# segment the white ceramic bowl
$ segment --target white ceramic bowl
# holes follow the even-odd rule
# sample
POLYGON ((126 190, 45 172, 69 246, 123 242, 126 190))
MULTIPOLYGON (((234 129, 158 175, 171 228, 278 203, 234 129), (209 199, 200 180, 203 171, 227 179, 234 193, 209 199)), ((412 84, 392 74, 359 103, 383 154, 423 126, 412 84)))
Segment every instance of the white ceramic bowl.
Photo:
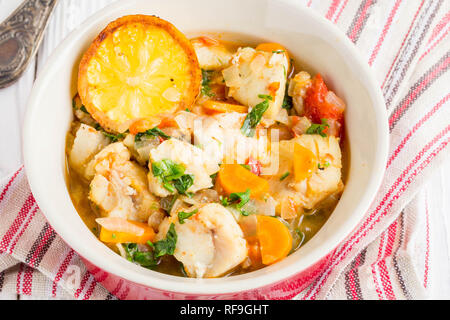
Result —
MULTIPOLYGON (((242 292, 255 292, 262 287, 268 298, 274 284, 305 276, 305 271, 314 269, 355 227, 367 210, 379 186, 385 169, 388 147, 388 130, 385 108, 381 93, 368 67, 346 36, 326 20, 304 6, 298 1, 242 0, 213 1, 209 0, 129 0, 118 2, 102 10, 87 20, 70 34, 55 51, 37 79, 29 99, 24 127, 24 154, 26 170, 31 188, 37 202, 51 225, 64 240, 87 261, 104 271, 110 279, 120 279, 130 286, 132 294, 128 297, 243 297, 242 292), (222 34, 222 38, 247 42, 265 41, 278 42, 286 46, 293 58, 307 66, 310 71, 321 73, 329 87, 345 100, 347 107, 345 114, 346 134, 350 148, 350 163, 348 179, 343 195, 334 212, 320 231, 301 249, 280 262, 257 271, 237 276, 215 279, 195 279, 175 277, 142 268, 129 262, 110 250, 93 235, 78 216, 67 191, 65 172, 65 139, 72 117, 71 99, 76 92, 76 79, 79 60, 93 39, 110 21, 127 14, 143 14, 156 15, 171 22, 180 30, 189 36, 203 32, 214 32, 222 34), (161 294, 152 296, 153 291, 161 294)), ((111 289, 112 283, 105 283, 111 289)))

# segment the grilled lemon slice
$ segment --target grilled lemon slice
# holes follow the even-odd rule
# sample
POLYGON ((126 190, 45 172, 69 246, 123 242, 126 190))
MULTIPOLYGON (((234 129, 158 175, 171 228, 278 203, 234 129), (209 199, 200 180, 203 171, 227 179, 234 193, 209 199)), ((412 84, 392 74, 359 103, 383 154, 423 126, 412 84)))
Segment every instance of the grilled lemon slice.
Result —
POLYGON ((193 104, 199 93, 201 80, 201 72, 194 49, 188 39, 170 23, 155 16, 139 15, 131 15, 122 17, 110 23, 95 39, 84 55, 80 63, 78 78, 78 88, 81 99, 86 108, 95 120, 106 130, 120 132, 125 132, 136 119, 147 119, 156 125, 164 116, 177 110, 187 108, 193 104))

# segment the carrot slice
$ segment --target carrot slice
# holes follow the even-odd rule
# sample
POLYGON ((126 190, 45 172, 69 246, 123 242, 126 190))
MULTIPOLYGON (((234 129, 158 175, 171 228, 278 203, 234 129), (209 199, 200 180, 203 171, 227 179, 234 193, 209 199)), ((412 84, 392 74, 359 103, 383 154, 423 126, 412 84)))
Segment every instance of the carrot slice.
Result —
POLYGON ((100 236, 100 240, 104 242, 111 243, 127 243, 127 242, 144 244, 148 241, 153 241, 155 235, 154 231, 148 224, 134 221, 129 221, 124 219, 118 218, 101 218, 96 220, 101 226, 100 236))
POLYGON ((250 194, 251 198, 259 198, 268 191, 269 187, 268 181, 256 175, 239 164, 222 164, 218 174, 218 180, 223 188, 227 193, 244 192, 248 189, 252 192, 250 194))
POLYGON ((290 66, 290 62, 289 55, 285 47, 278 43, 260 43, 256 48, 256 50, 264 51, 274 53, 284 53, 289 63, 288 67, 290 66))
POLYGON ((248 112, 248 108, 242 105, 239 105, 222 102, 218 101, 208 100, 203 104, 204 110, 205 108, 207 112, 220 113, 235 112, 242 113, 246 113, 248 112))
POLYGON ((317 159, 314 153, 310 150, 295 142, 294 147, 294 173, 295 181, 298 182, 303 180, 311 176, 317 167, 317 159))
POLYGON ((292 249, 292 236, 289 230, 281 221, 274 217, 259 215, 257 217, 258 222, 257 227, 257 235, 260 247, 262 263, 266 265, 272 264, 286 257, 292 249))

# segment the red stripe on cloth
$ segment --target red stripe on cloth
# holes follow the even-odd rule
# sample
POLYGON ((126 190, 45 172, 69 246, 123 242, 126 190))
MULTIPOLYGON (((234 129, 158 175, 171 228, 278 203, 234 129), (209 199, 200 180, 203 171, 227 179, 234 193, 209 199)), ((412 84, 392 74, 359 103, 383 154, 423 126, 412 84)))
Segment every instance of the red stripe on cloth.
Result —
POLYGON ((23 278, 22 289, 22 293, 26 295, 31 295, 32 293, 32 282, 34 269, 28 266, 25 266, 25 273, 23 278))
MULTIPOLYGON (((101 276, 98 277, 98 279, 94 279, 86 293, 83 299, 84 300, 89 300, 97 285, 103 281, 108 277, 108 275, 105 271, 101 276)), ((100 269, 99 270, 100 272, 100 269)))
POLYGON ((332 0, 332 2, 328 10, 328 11, 325 16, 326 19, 331 20, 335 13, 341 1, 342 0, 332 0))
POLYGON ((372 0, 367 0, 361 14, 358 19, 354 27, 350 33, 349 36, 350 39, 354 42, 355 39, 358 32, 361 27, 365 17, 368 9, 372 3, 372 0))
POLYGON ((14 181, 20 172, 23 168, 23 165, 22 167, 18 169, 10 179, 6 185, 5 186, 0 195, 0 203, 3 200, 7 192, 14 181))
POLYGON ((428 284, 429 263, 430 243, 430 238, 429 219, 429 214, 428 203, 427 194, 425 197, 426 217, 426 250, 425 259, 424 278, 424 288, 427 288, 428 284))
POLYGON ((359 298, 358 293, 355 282, 355 276, 360 263, 361 258, 361 254, 359 255, 358 255, 354 268, 351 269, 349 273, 349 280, 350 290, 352 295, 352 299, 354 300, 358 300, 359 298))
MULTIPOLYGON (((35 200, 31 193, 30 193, 17 215, 13 222, 3 237, 0 243, 0 250, 5 251, 3 252, 8 252, 8 248, 11 241, 25 220, 27 218, 28 214, 35 204, 35 200)), ((10 250, 9 253, 13 253, 10 250)))
POLYGON ((430 82, 443 70, 449 65, 450 61, 450 55, 429 74, 425 77, 421 83, 412 91, 408 97, 398 109, 390 116, 389 120, 389 124, 391 127, 393 123, 399 118, 403 111, 425 86, 430 82))
POLYGON ((371 269, 372 273, 373 281, 374 282, 376 291, 378 295, 379 300, 383 300, 384 298, 383 293, 380 282, 378 280, 378 271, 377 273, 378 262, 381 261, 383 248, 384 247, 383 245, 385 241, 385 232, 383 232, 380 237, 380 242, 376 261, 375 262, 371 264, 371 269))
POLYGON ((80 295, 84 289, 85 286, 90 276, 91 276, 89 272, 87 271, 86 271, 82 279, 79 287, 74 294, 75 298, 79 298, 80 295))
POLYGON ((119 281, 116 287, 111 293, 112 295, 117 296, 117 295, 121 288, 123 284, 123 280, 119 280, 119 281))
POLYGON ((433 43, 433 45, 428 48, 421 56, 419 59, 419 62, 435 48, 442 40, 443 39, 447 36, 450 31, 450 26, 443 35, 433 43))
POLYGON ((389 30, 392 23, 394 17, 400 5, 402 0, 397 0, 393 8, 390 13, 386 23, 375 47, 370 57, 369 61, 369 65, 372 65, 374 61, 377 56, 380 49, 389 30))
POLYGON ((386 206, 384 210, 373 223, 369 226, 371 222, 377 215, 383 205, 393 193, 393 190, 397 188, 409 172, 432 146, 450 131, 450 125, 449 125, 429 142, 424 147, 411 162, 398 178, 385 195, 382 201, 364 222, 362 226, 342 245, 335 259, 331 260, 325 269, 322 274, 322 280, 319 279, 302 298, 305 299, 312 294, 311 298, 314 299, 317 295, 335 266, 341 262, 357 243, 358 244, 364 236, 376 225, 392 206, 393 204, 407 188, 411 182, 430 162, 433 159, 448 145, 450 139, 446 140, 427 157, 413 172, 405 181, 397 193, 386 206))
POLYGON ((344 4, 343 5, 337 15, 335 19, 334 18, 334 23, 335 25, 338 21, 344 9, 347 5, 348 4, 348 0, 345 0, 344 4))
POLYGON ((443 104, 447 102, 450 98, 450 94, 448 94, 448 95, 438 102, 423 118, 419 120, 403 139, 392 154, 387 163, 387 167, 389 167, 395 158, 396 158, 407 142, 416 131, 431 117, 434 113, 440 109, 443 104))
POLYGON ((15 238, 11 246, 10 247, 9 252, 11 255, 14 251, 15 247, 22 236, 27 229, 29 225, 33 219, 35 215, 38 210, 38 208, 36 205, 26 221, 24 225, 19 233, 15 238))
POLYGON ((431 43, 437 36, 445 27, 450 21, 450 12, 449 10, 446 14, 436 26, 433 30, 432 33, 432 34, 428 42, 429 43, 431 43))
POLYGON ((16 281, 16 292, 17 294, 21 294, 21 287, 22 275, 24 263, 20 263, 16 281))
POLYGON ((394 66, 406 42, 418 16, 426 0, 422 0, 422 1, 414 16, 410 26, 405 36, 397 53, 389 69, 383 82, 381 86, 381 89, 383 89, 386 82, 389 77, 394 66))
POLYGON ((63 261, 60 266, 57 273, 55 278, 54 279, 52 287, 52 293, 53 297, 56 297, 57 285, 66 271, 68 267, 70 262, 74 255, 74 250, 70 249, 68 253, 63 261))
POLYGON ((46 246, 47 242, 52 235, 54 233, 52 228, 50 226, 46 231, 39 245, 33 253, 33 255, 29 263, 29 265, 34 267, 35 266, 34 264, 36 260, 36 259, 39 255, 44 247, 46 246))
POLYGON ((396 221, 388 227, 388 238, 384 252, 383 258, 379 266, 379 270, 382 282, 383 290, 387 299, 392 300, 396 299, 395 295, 393 291, 392 284, 390 279, 388 270, 386 266, 386 258, 392 255, 393 248, 397 231, 397 221, 396 221))

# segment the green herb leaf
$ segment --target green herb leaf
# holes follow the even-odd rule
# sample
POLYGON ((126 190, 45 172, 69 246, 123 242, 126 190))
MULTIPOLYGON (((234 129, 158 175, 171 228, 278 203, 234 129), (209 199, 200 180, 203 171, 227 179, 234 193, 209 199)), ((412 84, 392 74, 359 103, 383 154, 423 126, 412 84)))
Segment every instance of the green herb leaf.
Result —
POLYGON ((253 137, 255 133, 255 129, 256 127, 259 123, 260 122, 263 115, 265 113, 269 106, 269 102, 268 100, 264 100, 264 101, 256 105, 247 115, 241 128, 241 133, 246 136, 249 137, 253 137))
POLYGON ((127 259, 130 261, 140 265, 143 267, 148 268, 152 268, 156 266, 157 264, 157 260, 156 260, 152 251, 140 251, 136 243, 128 243, 122 245, 125 250, 127 255, 127 259))
POLYGON ((186 222, 183 220, 190 218, 190 217, 198 212, 198 209, 196 209, 190 212, 188 212, 180 211, 178 214, 178 219, 180 224, 184 224, 186 222))
POLYGON ((244 192, 231 193, 228 199, 232 202, 236 202, 236 207, 238 208, 242 208, 250 199, 250 189, 248 189, 244 192))
POLYGON ((323 170, 331 165, 330 164, 328 161, 323 164, 318 163, 318 169, 323 170))
POLYGON ((193 185, 194 181, 194 176, 189 174, 184 174, 186 175, 183 175, 177 179, 174 180, 174 186, 180 194, 186 194, 186 191, 193 185))
POLYGON ((273 100, 273 97, 271 95, 259 94, 258 97, 262 99, 273 100))
POLYGON ((101 132, 107 137, 110 138, 111 142, 115 142, 119 140, 124 138, 125 136, 125 134, 124 133, 114 134, 109 133, 104 131, 101 132))
POLYGON ((272 53, 277 53, 277 54, 285 52, 285 50, 275 50, 277 51, 272 51, 272 53))
POLYGON ((83 104, 80 108, 81 111, 87 114, 89 114, 89 113, 83 104))
POLYGON ((194 176, 189 174, 184 174, 185 168, 183 165, 175 163, 169 159, 165 159, 160 161, 152 163, 152 171, 154 176, 159 178, 162 183, 164 188, 173 193, 176 189, 180 194, 186 194, 186 191, 193 185, 194 181, 194 176))
POLYGON ((151 136, 156 137, 161 137, 165 139, 170 139, 170 137, 157 127, 153 127, 155 128, 149 129, 144 132, 140 132, 136 134, 135 138, 135 142, 141 141, 142 137, 147 136, 147 137, 151 136))
POLYGON ((288 172, 286 172, 281 176, 279 180, 282 181, 290 175, 290 174, 289 170, 288 172))
POLYGON ((177 239, 177 235, 175 230, 175 226, 172 222, 171 224, 165 238, 165 239, 158 241, 153 244, 154 246, 155 257, 160 257, 164 255, 173 255, 174 251, 176 247, 177 239))
POLYGON ((313 124, 307 129, 306 134, 318 134, 322 136, 322 137, 326 137, 327 136, 325 132, 323 131, 327 128, 325 127, 329 127, 328 122, 327 124, 327 119, 321 119, 322 124, 313 124))
POLYGON ((202 86, 201 93, 206 96, 211 97, 215 96, 215 94, 210 90, 212 90, 210 86, 211 78, 211 73, 214 71, 210 70, 206 70, 202 69, 202 86))
POLYGON ((240 164, 241 166, 250 171, 251 171, 251 169, 250 165, 246 164, 240 164))
POLYGON ((288 84, 286 84, 286 87, 284 96, 283 100, 282 107, 283 108, 287 110, 289 110, 293 108, 293 102, 292 97, 288 95, 288 84))

